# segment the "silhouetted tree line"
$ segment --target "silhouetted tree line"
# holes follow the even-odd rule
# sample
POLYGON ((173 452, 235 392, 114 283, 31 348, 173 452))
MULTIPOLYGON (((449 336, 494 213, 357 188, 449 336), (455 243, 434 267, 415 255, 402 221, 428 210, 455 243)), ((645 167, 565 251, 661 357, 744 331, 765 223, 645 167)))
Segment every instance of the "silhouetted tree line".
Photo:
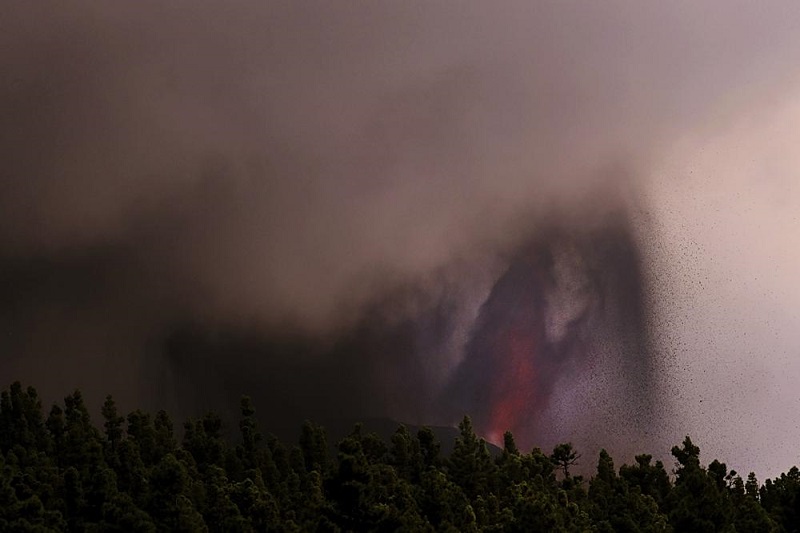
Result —
POLYGON ((797 531, 800 523, 800 471, 796 468, 761 486, 752 473, 745 480, 716 460, 704 467, 699 461, 699 449, 688 437, 671 451, 676 461, 672 475, 649 455, 638 455, 634 464, 616 468, 610 456, 601 450, 595 475, 588 480, 569 471, 580 457, 570 444, 559 445, 549 455, 536 448, 526 454, 518 449, 510 432, 505 434, 503 453, 492 455, 486 443, 475 435, 469 418, 464 417, 452 453, 444 455, 433 431, 425 427, 414 435, 401 425, 388 442, 358 426, 332 450, 322 427, 305 422, 296 445, 290 446, 259 432, 250 399, 242 399, 238 436, 231 442, 223 436, 223 423, 214 413, 185 423, 180 442, 165 411, 152 415, 138 410, 122 417, 109 396, 102 407, 102 431, 94 426, 79 391, 67 397, 45 417, 36 390, 15 383, 0 396, 0 531, 463 531, 732 532, 797 531))

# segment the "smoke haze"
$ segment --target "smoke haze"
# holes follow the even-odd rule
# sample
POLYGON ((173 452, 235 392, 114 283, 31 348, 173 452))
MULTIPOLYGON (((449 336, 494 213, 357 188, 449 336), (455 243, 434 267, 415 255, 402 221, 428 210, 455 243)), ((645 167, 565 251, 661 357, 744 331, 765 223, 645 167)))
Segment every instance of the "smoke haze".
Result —
POLYGON ((706 454, 723 454, 738 470, 774 473, 796 461, 797 424, 789 415, 800 401, 791 383, 798 377, 797 253, 800 235, 796 142, 799 129, 800 6, 795 2, 508 2, 504 3, 246 2, 26 3, 12 0, 4 5, 1 20, 0 197, 0 374, 32 383, 53 399, 78 385, 95 404, 110 391, 123 405, 167 406, 181 416, 250 393, 274 424, 291 424, 300 417, 390 416, 410 422, 449 423, 470 409, 488 434, 494 405, 510 401, 499 391, 493 401, 473 403, 471 392, 515 373, 499 361, 495 378, 468 379, 481 339, 497 335, 480 328, 503 317, 536 324, 537 345, 549 346, 548 330, 581 345, 580 356, 560 357, 551 377, 533 387, 542 407, 519 403, 533 422, 512 424, 530 443, 563 440, 605 444, 609 418, 624 428, 614 438, 623 453, 670 446, 690 432, 706 454), (517 313, 497 295, 526 260, 531 268, 506 290, 531 300, 517 313))

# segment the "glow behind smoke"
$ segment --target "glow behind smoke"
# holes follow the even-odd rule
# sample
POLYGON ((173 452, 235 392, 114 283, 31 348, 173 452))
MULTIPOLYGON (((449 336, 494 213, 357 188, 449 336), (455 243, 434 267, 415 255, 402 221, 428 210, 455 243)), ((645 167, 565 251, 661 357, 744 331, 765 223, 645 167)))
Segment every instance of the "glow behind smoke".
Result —
POLYGON ((642 315, 648 304, 643 300, 647 282, 641 271, 634 232, 626 216, 606 215, 593 229, 569 229, 568 216, 555 223, 560 225, 536 235, 520 250, 494 285, 473 327, 463 360, 446 392, 455 412, 471 413, 476 427, 493 442, 501 443, 503 431, 512 431, 524 447, 562 438, 585 439, 589 436, 580 430, 572 435, 562 435, 549 418, 552 398, 557 386, 568 389, 577 386, 576 380, 603 354, 610 355, 603 364, 621 371, 623 378, 605 387, 617 387, 609 396, 617 398, 604 409, 624 413, 618 425, 634 429, 667 414, 668 407, 657 386, 653 368, 655 352, 649 342, 648 324, 642 315), (658 404, 660 413, 656 414, 650 406, 658 404))
POLYGON ((511 431, 518 435, 527 433, 530 415, 538 412, 547 405, 537 394, 537 344, 536 339, 538 326, 535 322, 521 327, 511 326, 507 334, 506 346, 498 346, 492 358, 497 363, 497 372, 493 378, 491 400, 492 405, 488 430, 484 432, 490 441, 498 445, 502 444, 504 431, 511 431))

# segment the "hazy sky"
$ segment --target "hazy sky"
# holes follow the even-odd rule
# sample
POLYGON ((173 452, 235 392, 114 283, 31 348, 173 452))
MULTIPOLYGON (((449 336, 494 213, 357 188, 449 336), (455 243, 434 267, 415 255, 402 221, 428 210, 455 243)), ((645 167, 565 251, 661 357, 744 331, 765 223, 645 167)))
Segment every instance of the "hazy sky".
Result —
POLYGON ((664 261, 672 267, 669 290, 661 292, 663 320, 668 327, 674 362, 671 387, 684 424, 707 434, 703 440, 710 453, 730 457, 732 462, 748 456, 737 468, 754 468, 759 472, 776 472, 782 464, 797 462, 795 442, 800 436, 800 421, 796 416, 800 398, 795 385, 800 375, 800 284, 797 277, 800 255, 800 164, 796 147, 800 141, 800 86, 788 86, 786 92, 760 107, 742 111, 726 119, 719 127, 688 132, 678 139, 650 174, 655 207, 661 228, 664 261))
MULTIPOLYGON (((128 406, 153 395, 152 364, 175 323, 243 324, 258 331, 288 331, 333 344, 391 291, 411 287, 423 308, 454 287, 453 322, 467 325, 504 266, 504 257, 557 215, 563 225, 594 226, 597 213, 624 203, 635 214, 652 284, 653 321, 674 417, 657 421, 676 442, 690 432, 708 459, 717 454, 735 468, 773 475, 797 462, 800 355, 800 284, 795 280, 800 260, 800 155, 800 4, 793 0, 763 1, 326 2, 10 2, 4 3, 0 25, 0 287, 4 328, 0 374, 45 388, 46 397, 56 397, 79 385, 95 400, 112 391, 128 406)), ((466 334, 462 330, 423 371, 435 385, 456 365, 466 334)), ((406 305, 383 307, 390 322, 416 313, 406 305)), ((569 413, 572 387, 559 388, 557 408, 569 413)))

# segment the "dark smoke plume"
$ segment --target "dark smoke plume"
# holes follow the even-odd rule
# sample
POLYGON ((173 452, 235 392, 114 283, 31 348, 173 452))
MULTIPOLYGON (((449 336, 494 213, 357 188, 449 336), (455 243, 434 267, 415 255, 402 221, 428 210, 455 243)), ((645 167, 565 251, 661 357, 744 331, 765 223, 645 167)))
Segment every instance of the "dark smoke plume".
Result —
POLYGON ((471 284, 443 275, 432 292, 427 281, 395 288, 371 303, 354 326, 329 337, 237 326, 218 327, 197 323, 172 330, 165 339, 165 360, 155 366, 167 369, 161 389, 171 391, 179 400, 178 411, 223 405, 233 407, 244 389, 261 405, 270 406, 265 420, 271 428, 289 433, 303 417, 329 421, 388 417, 416 424, 452 425, 468 412, 479 431, 493 442, 502 442, 502 432, 512 430, 524 446, 540 445, 568 437, 585 442, 592 435, 579 429, 568 435, 554 423, 553 392, 559 388, 568 391, 583 381, 602 410, 570 415, 578 425, 614 421, 618 437, 605 436, 605 445, 624 445, 623 436, 644 431, 656 439, 653 422, 665 416, 669 407, 657 382, 657 363, 649 334, 647 280, 636 227, 629 207, 623 206, 591 217, 584 213, 578 226, 567 213, 550 217, 547 225, 495 260, 495 274, 488 277, 492 287, 475 292, 471 284))

